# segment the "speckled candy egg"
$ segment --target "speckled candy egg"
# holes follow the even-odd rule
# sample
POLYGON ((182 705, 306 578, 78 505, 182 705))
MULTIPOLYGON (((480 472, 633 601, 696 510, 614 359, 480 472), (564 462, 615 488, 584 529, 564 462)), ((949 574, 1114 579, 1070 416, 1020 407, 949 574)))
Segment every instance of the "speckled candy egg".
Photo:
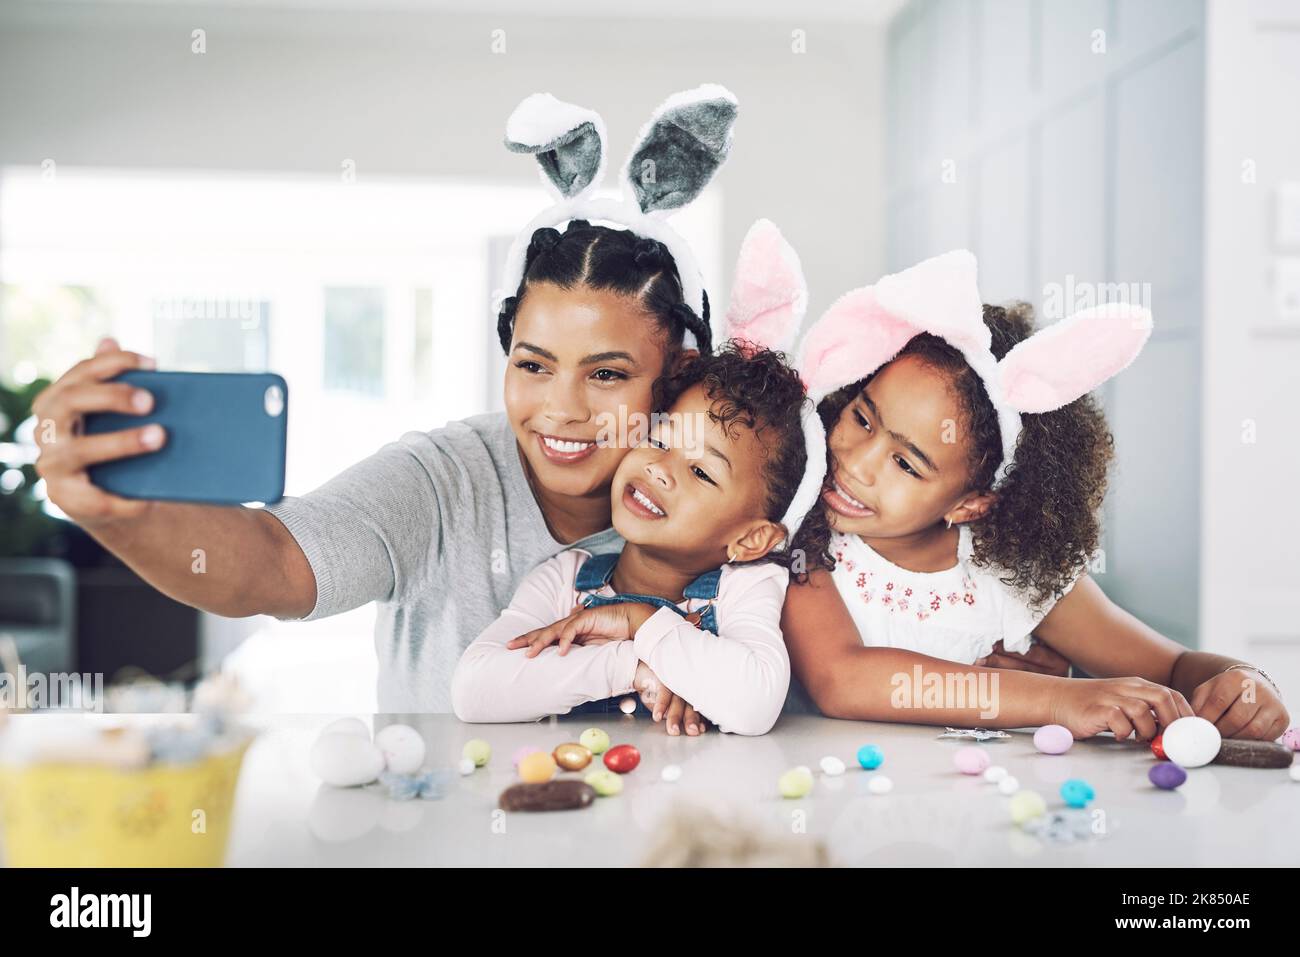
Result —
POLYGON ((1038 728, 1033 737, 1035 748, 1042 753, 1056 755, 1063 754, 1069 750, 1074 742, 1071 732, 1062 725, 1046 725, 1038 728))
POLYGON ((1287 729, 1283 734, 1281 739, 1283 744, 1290 748, 1293 751, 1300 751, 1300 726, 1296 726, 1287 729))
POLYGON ((336 787, 354 787, 374 782, 384 769, 385 763, 383 754, 368 738, 349 733, 324 734, 314 743, 308 759, 312 770, 323 782, 336 787))
POLYGON ((1168 760, 1186 769, 1201 767, 1211 762, 1218 754, 1222 741, 1221 734, 1214 724, 1203 718, 1194 715, 1175 720, 1162 733, 1162 746, 1168 760))
POLYGON ((375 735, 374 744, 383 753, 388 771, 400 774, 408 774, 419 770, 424 762, 426 754, 425 741, 416 729, 408 725, 395 724, 384 727, 375 735))
POLYGON ((1095 790, 1086 782, 1080 779, 1069 779, 1062 784, 1059 792, 1062 799, 1070 808, 1084 808, 1095 796, 1095 790))
POLYGON ((990 759, 986 751, 980 746, 970 745, 958 749, 953 757, 953 762, 957 769, 964 774, 971 775, 983 774, 990 764, 990 759))
POLYGON ((1031 790, 1021 790, 1011 797, 1010 804, 1010 809, 1013 821, 1019 826, 1045 814, 1047 809, 1046 803, 1040 794, 1031 790))
POLYGON ((1000 779, 997 783, 997 787, 1000 793, 1004 795, 1009 796, 1016 794, 1020 789, 1020 785, 1018 779, 1008 774, 1000 779))
POLYGON ((1165 790, 1172 790, 1182 785, 1187 779, 1186 771, 1178 765, 1168 761, 1163 761, 1151 767, 1148 773, 1148 777, 1151 783, 1158 788, 1165 790))
POLYGON ((873 744, 868 744, 861 747, 858 751, 856 756, 859 763, 864 769, 871 770, 877 768, 883 763, 884 757, 882 750, 877 746, 873 744))
POLYGON ((823 773, 831 777, 842 775, 846 769, 845 763, 837 757, 831 756, 825 756, 820 761, 820 767, 823 773))
POLYGON ((806 796, 812 789, 815 781, 809 769, 805 767, 797 767, 782 774, 778 781, 778 790, 783 798, 792 799, 798 799, 806 796))
POLYGON ((996 784, 1008 776, 1008 770, 1004 767, 995 765, 987 768, 984 772, 983 777, 986 782, 996 784))
POLYGON ((473 760, 477 768, 485 766, 490 759, 491 753, 490 743, 482 739, 472 739, 463 746, 462 756, 473 760))

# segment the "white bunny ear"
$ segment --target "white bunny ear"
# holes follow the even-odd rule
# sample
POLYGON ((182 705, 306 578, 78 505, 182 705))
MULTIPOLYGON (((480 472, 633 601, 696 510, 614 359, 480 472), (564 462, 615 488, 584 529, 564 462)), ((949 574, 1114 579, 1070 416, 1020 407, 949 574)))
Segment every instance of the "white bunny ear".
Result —
POLYGON ((644 127, 630 156, 624 174, 641 210, 645 213, 681 208, 695 199, 728 156, 732 142, 732 132, 737 114, 737 100, 731 92, 715 83, 671 95, 655 112, 649 123, 644 127))
POLYGON ((593 111, 561 101, 548 93, 537 93, 525 98, 507 120, 505 146, 513 152, 535 154, 545 179, 561 197, 571 199, 593 192, 603 175, 605 163, 605 128, 602 118, 593 111))
POLYGON ((726 314, 723 333, 724 339, 739 339, 773 351, 788 352, 797 334, 806 311, 808 298, 806 282, 797 253, 771 221, 761 218, 751 226, 742 243, 737 263, 730 304, 726 314))
POLYGON ((983 320, 982 300, 977 287, 977 264, 973 254, 961 248, 923 261, 898 273, 883 277, 875 285, 876 296, 881 307, 898 319, 922 331, 938 336, 963 350, 989 350, 992 335, 983 320))
POLYGON ((1004 401, 1020 413, 1041 413, 1058 409, 1088 393, 1125 368, 1136 358, 1150 336, 1153 321, 1150 312, 1143 307, 1124 303, 1108 303, 1085 309, 1037 333, 1015 345, 998 364, 1004 401))

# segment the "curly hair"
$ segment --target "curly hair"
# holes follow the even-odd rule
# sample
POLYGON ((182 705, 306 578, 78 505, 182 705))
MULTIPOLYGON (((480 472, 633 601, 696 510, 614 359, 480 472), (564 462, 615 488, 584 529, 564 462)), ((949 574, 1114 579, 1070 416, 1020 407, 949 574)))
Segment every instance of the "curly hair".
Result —
MULTIPOLYGON (((1022 415, 1022 429, 1009 475, 997 490, 994 503, 983 517, 970 523, 974 564, 1003 571, 1002 582, 1023 592, 1034 607, 1061 596, 1067 586, 1085 570, 1100 541, 1100 515, 1115 447, 1102 410, 1090 394, 1055 411, 1022 415)), ((969 489, 990 490, 1002 453, 1001 434, 995 411, 981 381, 958 350, 940 338, 924 333, 912 339, 898 354, 915 356, 945 376, 959 405, 968 442, 969 489)), ((992 352, 999 360, 1016 344, 1034 332, 1033 310, 1028 304, 1016 302, 1004 307, 985 304, 982 315, 992 334, 992 352)), ((847 404, 871 381, 870 376, 827 397, 818 408, 829 433, 847 404)))
POLYGON ((568 290, 580 286, 596 290, 609 290, 636 299, 667 333, 670 346, 681 347, 686 330, 694 334, 699 351, 706 354, 712 346, 707 293, 702 301, 703 315, 699 316, 685 301, 676 262, 664 244, 625 230, 596 225, 577 218, 568 223, 563 233, 547 226, 534 231, 526 252, 524 272, 515 295, 503 299, 498 316, 498 337, 504 352, 509 353, 516 314, 530 284, 544 281, 568 290))
MULTIPOLYGON (((692 358, 664 381, 657 407, 667 409, 685 390, 700 384, 712 403, 708 416, 730 436, 736 426, 754 430, 761 446, 766 450, 765 477, 767 488, 765 519, 779 523, 792 502, 807 467, 807 453, 801 418, 807 396, 801 379, 781 353, 733 339, 722 346, 717 353, 692 358)), ((796 534, 791 549, 771 552, 763 558, 791 569, 800 548, 807 561, 829 569, 834 567, 829 554, 829 530, 822 536, 796 534)), ((795 567, 796 580, 804 581, 807 571, 795 567)))

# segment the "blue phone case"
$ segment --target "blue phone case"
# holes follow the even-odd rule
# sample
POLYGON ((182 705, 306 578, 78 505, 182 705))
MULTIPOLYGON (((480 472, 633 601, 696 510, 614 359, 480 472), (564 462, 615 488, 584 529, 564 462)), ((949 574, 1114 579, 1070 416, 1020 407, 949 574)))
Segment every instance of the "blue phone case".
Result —
POLYGON ((159 451, 90 466, 91 482, 110 492, 128 498, 226 504, 253 502, 272 503, 283 497, 289 392, 285 380, 277 374, 199 373, 132 370, 114 378, 151 392, 155 406, 148 415, 138 416, 115 413, 92 413, 85 416, 84 433, 97 434, 157 423, 166 428, 167 440, 159 451))

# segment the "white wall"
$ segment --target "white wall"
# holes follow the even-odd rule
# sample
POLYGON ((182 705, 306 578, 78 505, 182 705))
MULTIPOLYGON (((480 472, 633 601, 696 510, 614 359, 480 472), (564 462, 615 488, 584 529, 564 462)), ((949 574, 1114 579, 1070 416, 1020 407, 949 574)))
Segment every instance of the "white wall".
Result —
POLYGON ((1300 515, 1294 505, 1300 465, 1300 319, 1295 281, 1290 285, 1293 306, 1283 307, 1277 277, 1287 268, 1300 271, 1299 196, 1290 202, 1291 239, 1278 239, 1282 184, 1300 194, 1300 6, 1284 0, 1209 0, 1207 22, 1206 224, 1205 243, 1204 482, 1200 606, 1203 629, 1215 646, 1268 669, 1293 697, 1300 684, 1300 515))

